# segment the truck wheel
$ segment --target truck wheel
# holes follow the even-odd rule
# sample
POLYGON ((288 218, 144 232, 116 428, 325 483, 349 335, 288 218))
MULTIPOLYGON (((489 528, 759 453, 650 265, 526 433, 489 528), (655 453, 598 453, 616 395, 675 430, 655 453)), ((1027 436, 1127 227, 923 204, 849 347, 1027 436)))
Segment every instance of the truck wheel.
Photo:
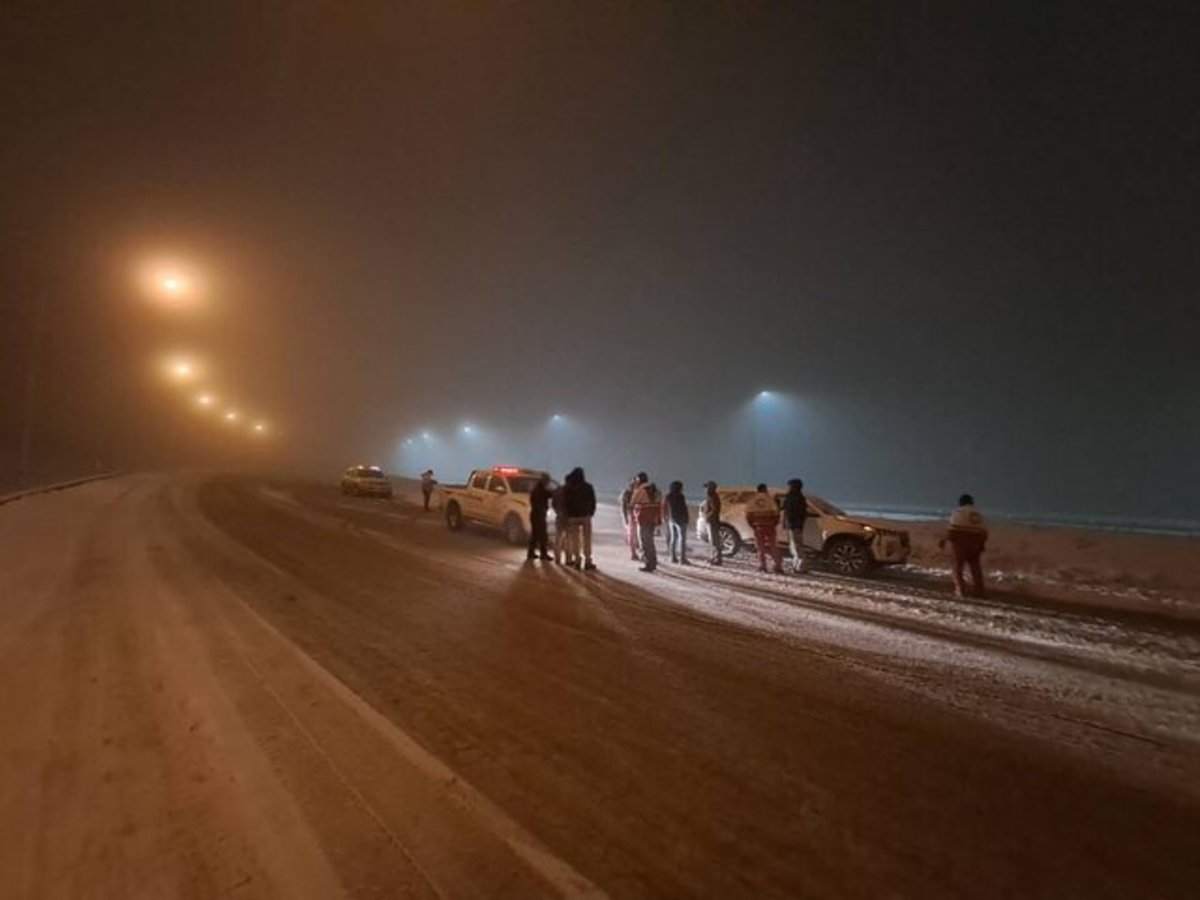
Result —
POLYGON ((828 567, 837 574, 854 577, 864 574, 870 566, 871 558, 867 547, 863 542, 851 537, 840 537, 832 540, 827 546, 825 554, 828 567))
POLYGON ((447 505, 445 517, 448 529, 452 531, 459 531, 463 525, 463 520, 461 510, 457 502, 451 502, 447 505))
POLYGON ((518 516, 511 512, 504 520, 504 534, 509 543, 515 545, 520 545, 526 542, 526 538, 524 528, 518 516))
POLYGON ((719 537, 721 545, 722 556, 732 558, 741 550, 742 545, 742 541, 740 536, 735 528, 728 524, 723 523, 719 525, 719 537))

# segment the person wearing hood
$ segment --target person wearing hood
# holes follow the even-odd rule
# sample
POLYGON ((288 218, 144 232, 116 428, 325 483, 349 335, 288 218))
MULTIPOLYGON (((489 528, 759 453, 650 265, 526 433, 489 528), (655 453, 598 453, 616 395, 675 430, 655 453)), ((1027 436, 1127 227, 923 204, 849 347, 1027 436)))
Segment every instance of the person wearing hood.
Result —
POLYGON ((527 550, 527 560, 532 561, 536 558, 546 561, 551 559, 548 548, 547 516, 552 496, 549 486, 549 475, 543 474, 533 486, 529 494, 530 512, 530 531, 527 550))
POLYGON ((687 533, 689 522, 689 514, 687 501, 683 491, 683 483, 677 480, 670 483, 668 492, 663 502, 663 512, 668 528, 668 546, 671 562, 690 566, 687 556, 687 533))
POLYGON ((574 558, 576 568, 592 570, 596 568, 592 556, 592 520, 596 510, 596 499, 593 486, 586 480, 584 470, 580 467, 576 467, 566 476, 564 490, 564 503, 568 525, 567 554, 574 558))
POLYGON ((766 560, 769 555, 772 560, 774 573, 782 574, 782 555, 777 538, 776 530, 780 519, 780 511, 766 484, 760 483, 746 504, 746 519, 754 534, 756 545, 760 571, 767 572, 766 560))
POLYGON ((969 494, 962 494, 959 499, 959 506, 951 515, 945 535, 937 545, 942 549, 948 541, 951 545, 954 559, 953 578, 956 597, 961 598, 965 595, 964 568, 970 568, 975 596, 982 598, 985 594, 981 559, 989 534, 984 518, 975 506, 973 497, 969 494))
POLYGON ((644 572, 655 572, 657 567, 657 553, 655 543, 655 532, 661 523, 663 498, 655 483, 650 482, 646 473, 642 472, 637 475, 638 487, 634 490, 631 500, 632 516, 638 530, 640 548, 642 553, 643 565, 640 570, 644 572))
POLYGON ((788 536, 792 561, 793 571, 798 574, 804 571, 805 562, 803 540, 803 531, 807 515, 807 500, 802 490, 803 482, 798 477, 788 480, 788 489, 782 501, 781 513, 782 525, 788 536))

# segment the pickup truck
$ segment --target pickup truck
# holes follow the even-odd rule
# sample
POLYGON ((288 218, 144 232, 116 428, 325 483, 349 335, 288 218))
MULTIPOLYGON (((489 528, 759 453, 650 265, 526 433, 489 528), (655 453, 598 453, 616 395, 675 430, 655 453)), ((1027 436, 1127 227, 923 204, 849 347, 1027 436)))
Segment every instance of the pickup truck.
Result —
POLYGON ((476 524, 502 531, 507 540, 514 545, 526 542, 530 530, 529 507, 529 495, 533 487, 546 473, 536 470, 505 466, 496 466, 490 469, 474 469, 465 485, 439 485, 447 526, 452 531, 458 531, 466 524, 476 524))

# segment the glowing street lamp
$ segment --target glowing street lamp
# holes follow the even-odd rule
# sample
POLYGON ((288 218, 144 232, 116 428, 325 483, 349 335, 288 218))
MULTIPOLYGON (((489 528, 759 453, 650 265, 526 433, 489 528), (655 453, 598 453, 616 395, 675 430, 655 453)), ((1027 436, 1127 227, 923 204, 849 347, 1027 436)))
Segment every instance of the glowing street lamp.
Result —
POLYGON ((166 361, 165 366, 166 375, 172 380, 179 382, 189 382, 196 378, 199 373, 199 366, 193 360, 186 358, 176 358, 166 361))
POLYGON ((202 282, 190 267, 171 260, 146 261, 139 266, 136 277, 143 295, 152 303, 160 308, 174 312, 189 312, 197 309, 204 293, 202 282))
POLYGON ((211 408, 215 402, 215 398, 210 393, 204 393, 196 396, 196 404, 203 408, 211 408))
POLYGON ((240 418, 240 414, 235 410, 228 410, 224 415, 224 420, 231 423, 236 421, 240 418))
POLYGON ((757 482, 760 476, 759 452, 761 440, 759 432, 763 406, 774 397, 772 392, 765 389, 759 391, 755 397, 751 410, 751 458, 752 480, 757 482))
POLYGON ((266 424, 262 422, 256 422, 253 426, 253 431, 258 434, 265 434, 267 430, 266 424))

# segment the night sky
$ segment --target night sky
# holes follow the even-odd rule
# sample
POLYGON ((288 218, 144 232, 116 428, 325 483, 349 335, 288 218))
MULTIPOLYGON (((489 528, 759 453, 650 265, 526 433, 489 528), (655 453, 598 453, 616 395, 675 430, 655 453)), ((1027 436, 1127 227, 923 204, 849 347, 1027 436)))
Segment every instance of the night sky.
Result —
POLYGON ((0 462, 14 470, 35 300, 47 323, 38 363, 36 454, 44 470, 68 468, 97 451, 116 465, 231 463, 244 451, 151 374, 150 360, 179 348, 204 359, 217 389, 279 424, 270 464, 329 471, 363 459, 402 469, 433 465, 446 480, 471 462, 583 463, 604 491, 637 467, 694 485, 711 474, 728 483, 802 476, 813 492, 848 502, 945 506, 970 489, 985 509, 1200 519, 1200 363, 1200 74, 1195 3, 320 3, 7 3, 1 28, 3 215, 0 219, 0 462), (165 257, 186 261, 206 280, 204 309, 173 318, 143 301, 134 280, 140 261, 165 257), (469 421, 495 438, 474 449, 452 434, 469 421), (563 411, 568 429, 548 451, 545 420, 563 411), (440 435, 425 451, 398 449, 424 428, 440 435))

